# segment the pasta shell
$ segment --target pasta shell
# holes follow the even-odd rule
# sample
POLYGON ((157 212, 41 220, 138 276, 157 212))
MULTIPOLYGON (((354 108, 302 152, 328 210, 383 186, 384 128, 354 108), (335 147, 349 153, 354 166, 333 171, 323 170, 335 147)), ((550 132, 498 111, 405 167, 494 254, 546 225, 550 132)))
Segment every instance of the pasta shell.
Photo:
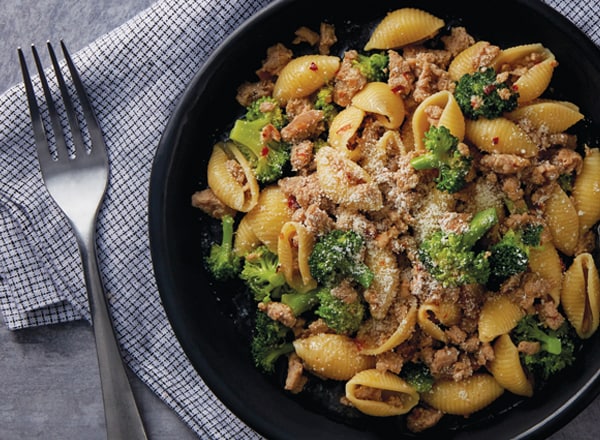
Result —
POLYGON ((399 132, 395 130, 386 130, 377 142, 376 147, 380 155, 405 155, 407 151, 406 147, 399 132))
POLYGON ((208 185, 212 190, 218 199, 228 206, 240 212, 248 212, 257 204, 260 190, 258 183, 247 160, 235 145, 231 142, 223 143, 222 142, 215 145, 209 160, 207 168, 207 179, 208 185), (228 164, 229 160, 237 163, 243 172, 244 178, 244 182, 240 182, 239 178, 233 175, 228 164))
POLYGON ((517 124, 503 117, 491 119, 480 118, 477 120, 467 120, 466 125, 465 138, 471 142, 482 151, 490 153, 496 153, 513 154, 525 157, 533 157, 537 155, 538 151, 538 146, 517 124))
POLYGON ((552 237, 553 242, 557 249, 567 255, 573 255, 579 239, 579 234, 580 228, 578 214, 574 204, 569 197, 559 185, 555 185, 554 189, 542 207, 545 219, 552 237))
POLYGON ((360 353, 356 343, 350 338, 343 335, 322 333, 305 338, 293 340, 293 343, 296 353, 302 360, 304 365, 308 370, 317 375, 324 378, 336 380, 349 380, 360 371, 373 368, 375 364, 375 358, 371 356, 366 356, 360 353))
POLYGON ((408 413, 419 401, 419 395, 417 391, 398 376, 389 372, 383 372, 376 369, 368 369, 358 373, 347 382, 345 388, 345 394, 347 399, 360 411, 365 414, 378 417, 386 417, 400 415, 408 413), (369 388, 369 393, 365 394, 360 392, 363 388, 369 388), (379 399, 372 398, 375 394, 379 399))
POLYGON ((580 338, 586 339, 592 336, 598 328, 600 320, 600 280, 597 267, 591 254, 587 253, 582 253, 575 258, 568 270, 564 274, 562 291, 561 292, 561 301, 563 309, 569 321, 574 328, 580 338))
POLYGON ((518 322, 525 314, 523 310, 508 297, 504 295, 497 294, 488 297, 483 306, 479 318, 478 325, 479 339, 483 342, 490 342, 498 336, 509 332, 515 327, 518 322))
POLYGON ((396 255, 392 252, 390 248, 384 248, 368 243, 365 261, 366 265, 370 268, 374 275, 373 281, 369 287, 364 291, 364 296, 369 305, 371 315, 377 319, 383 319, 386 315, 392 302, 395 298, 400 285, 398 264, 396 255))
POLYGON ((385 167, 389 164, 389 160, 406 154, 406 148, 398 131, 396 130, 385 130, 379 139, 375 142, 362 143, 360 163, 363 168, 371 175, 377 175, 385 167))
POLYGON ((491 375, 480 373, 460 381, 446 380, 442 380, 434 383, 432 390, 421 394, 421 399, 429 405, 447 414, 467 416, 486 407, 503 394, 504 389, 491 375))
POLYGON ((340 61, 339 57, 327 55, 304 55, 293 59, 287 64, 283 68, 280 72, 273 89, 273 97, 279 101, 284 106, 289 99, 306 97, 319 89, 333 79, 340 66, 340 61))
POLYGON ((315 156, 315 160, 317 167, 316 172, 319 183, 325 195, 334 202, 346 208, 369 211, 375 211, 383 208, 383 196, 376 183, 372 180, 370 175, 359 165, 329 146, 324 146, 319 149, 315 156))
POLYGON ((456 324, 460 321, 461 313, 459 307, 455 303, 443 302, 438 304, 428 303, 423 304, 418 308, 417 321, 422 331, 435 339, 446 343, 448 339, 442 326, 448 327, 456 324))
POLYGON ((529 266, 532 272, 536 273, 547 282, 550 284, 550 295, 557 306, 560 302, 560 293, 562 284, 563 270, 561 259, 553 243, 548 242, 539 247, 531 247, 529 253, 529 266))
POLYGON ((597 147, 586 151, 582 169, 580 173, 576 178, 572 194, 577 212, 579 217, 580 229, 582 234, 587 231, 600 220, 600 151, 597 147))
POLYGON ((506 117, 516 122, 520 120, 527 119, 534 127, 538 128, 542 127, 550 133, 560 133, 565 131, 578 122, 583 119, 584 115, 580 112, 578 107, 569 102, 563 101, 541 100, 522 106, 511 112, 506 114, 506 117))
POLYGON ((518 103, 528 102, 536 99, 540 97, 548 87, 551 81, 555 67, 557 66, 556 60, 549 58, 532 67, 517 80, 513 84, 513 88, 518 91, 519 95, 518 99, 518 103))
POLYGON ((493 66, 496 71, 504 70, 520 63, 528 56, 534 53, 543 53, 545 49, 541 43, 532 43, 530 44, 524 44, 510 47, 501 51, 501 53, 494 59, 493 66))
POLYGON ((518 102, 521 103, 529 102, 540 97, 547 88, 552 78, 554 69, 557 65, 554 55, 540 43, 535 43, 516 46, 503 50, 499 56, 495 59, 494 64, 497 71, 506 70, 510 70, 515 67, 522 66, 527 66, 524 73, 520 75, 518 79, 513 82, 513 88, 518 91, 519 95, 518 102), (529 66, 532 61, 526 59, 535 54, 543 60, 529 66))
POLYGON ((413 134, 417 150, 422 152, 425 148, 423 142, 424 135, 433 124, 437 127, 442 126, 446 127, 452 135, 456 137, 461 141, 464 139, 465 131, 465 119, 461 110, 453 94, 446 90, 442 90, 431 95, 420 103, 413 115, 412 120, 413 134), (442 109, 441 113, 438 120, 432 121, 427 110, 427 109, 433 106, 438 107, 442 109))
POLYGON ((415 216, 415 222, 414 229, 416 241, 421 242, 439 227, 439 221, 442 219, 445 212, 453 212, 456 204, 456 198, 450 193, 433 188, 425 197, 420 206, 415 216))
POLYGON ((360 157, 362 149, 354 143, 351 143, 362 123, 365 115, 364 111, 354 106, 350 105, 338 113, 331 122, 328 134, 328 141, 329 145, 345 154, 351 159, 355 161, 360 157))
POLYGON ((286 279, 286 282, 295 290, 299 292, 305 292, 317 288, 317 283, 311 275, 308 263, 308 259, 314 245, 314 237, 305 226, 298 222, 289 221, 282 226, 278 242, 278 255, 280 268, 286 279))
POLYGON ((260 245, 261 243, 260 241, 252 229, 248 221, 244 215, 241 219, 235 232, 234 241, 234 252, 238 255, 243 256, 245 255, 260 245))
POLYGON ((490 46, 490 42, 481 40, 475 43, 462 51, 453 58, 448 68, 448 72, 452 80, 459 81, 462 76, 476 72, 480 66, 478 61, 480 57, 479 56, 485 49, 485 48, 490 46))
POLYGON ((398 95, 394 93, 386 83, 380 82, 370 82, 361 90, 353 96, 352 101, 353 106, 366 112, 375 114, 382 125, 389 129, 395 129, 399 128, 403 121, 405 116, 405 111, 403 99, 398 95))
POLYGON ((382 49, 392 49, 423 41, 435 35, 444 25, 444 21, 423 10, 412 8, 402 8, 388 13, 383 19, 375 28, 370 38, 366 44, 363 50, 382 49))
POLYGON ((410 119, 400 127, 400 132, 402 141, 405 147, 406 151, 413 151, 416 149, 415 144, 414 134, 412 126, 412 114, 408 114, 407 117, 410 119))
POLYGON ((501 386, 514 394, 529 397, 533 396, 533 385, 527 376, 520 361, 519 352, 507 333, 498 337, 493 346, 494 350, 494 359, 488 364, 488 368, 494 377, 501 386))
POLYGON ((275 184, 265 187, 260 193, 258 203, 251 211, 246 214, 245 219, 257 238, 272 252, 277 253, 279 236, 283 225, 287 222, 291 220, 291 210, 288 204, 288 199, 278 186, 275 184))
MULTIPOLYGON (((397 325, 396 330, 389 336, 384 337, 382 341, 378 341, 377 345, 370 345, 371 342, 367 343, 363 341, 371 341, 373 338, 368 333, 372 331, 376 333, 378 328, 382 321, 371 318, 367 321, 359 331, 357 335, 357 340, 361 341, 361 346, 360 353, 367 355, 375 355, 383 353, 392 349, 410 338, 414 331, 417 320, 417 311, 416 302, 411 302, 408 306, 406 313, 396 321, 397 325)), ((389 328, 392 324, 387 322, 384 328, 389 328)))

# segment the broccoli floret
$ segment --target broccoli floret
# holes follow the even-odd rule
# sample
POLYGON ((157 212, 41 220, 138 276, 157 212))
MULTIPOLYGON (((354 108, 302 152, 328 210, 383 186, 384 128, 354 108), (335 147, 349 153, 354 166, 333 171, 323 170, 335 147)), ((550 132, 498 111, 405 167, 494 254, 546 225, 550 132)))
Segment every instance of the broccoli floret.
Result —
POLYGON ((423 393, 430 391, 434 382, 434 378, 426 364, 410 362, 402 366, 400 373, 400 377, 406 381, 410 385, 418 392, 423 393))
POLYGON ((527 269, 529 258, 529 251, 528 246, 523 243, 519 234, 511 229, 504 234, 501 240, 490 248, 491 255, 489 259, 492 277, 502 281, 513 275, 523 272, 527 269))
POLYGON ((253 294, 255 300, 259 302, 267 302, 273 299, 279 299, 286 287, 286 283, 284 275, 279 269, 279 261, 277 255, 269 250, 266 246, 261 245, 246 255, 242 269, 240 273, 239 278, 245 282, 253 294))
POLYGON ((333 88, 329 86, 325 86, 318 91, 315 98, 314 108, 322 111, 325 121, 330 122, 338 113, 338 109, 333 100, 333 88))
POLYGON ((572 193, 575 177, 576 176, 572 173, 564 173, 559 176, 557 180, 558 183, 561 188, 564 191, 568 194, 572 193))
POLYGON ((437 188, 450 193, 454 193, 463 188, 466 182, 466 177, 471 168, 472 157, 463 155, 458 148, 459 139, 452 135, 448 128, 444 126, 431 126, 425 134, 423 140, 427 152, 411 160, 412 167, 418 170, 431 169, 438 169, 438 174, 435 179, 437 188))
POLYGON ((526 368, 535 376, 546 380, 559 371, 572 364, 575 359, 575 339, 573 330, 569 323, 565 320, 561 326, 556 330, 545 327, 538 319, 535 315, 525 315, 518 323, 511 333, 513 340, 517 346, 520 341, 540 342, 540 350, 534 354, 527 354, 521 353, 521 359, 526 368))
POLYGON ((283 110, 276 99, 270 96, 264 96, 252 102, 246 109, 245 119, 248 121, 262 120, 266 117, 273 126, 279 130, 287 124, 287 118, 283 110))
POLYGON ((257 180, 263 183, 271 183, 280 178, 283 174, 290 158, 290 148, 289 144, 281 140, 278 131, 285 123, 285 118, 277 103, 271 103, 272 98, 267 97, 258 100, 249 106, 245 117, 236 120, 232 129, 229 134, 230 139, 236 143, 242 152, 248 159, 254 171, 257 180))
POLYGON ((261 311, 257 311, 252 339, 250 345, 252 357, 257 368, 266 373, 273 373, 275 369, 275 364, 280 356, 290 353, 294 350, 293 346, 288 337, 291 330, 279 322, 271 319, 267 314, 261 311))
POLYGON ((241 259, 233 250, 234 222, 234 218, 230 215, 226 215, 221 218, 222 230, 222 236, 221 243, 213 243, 210 248, 210 251, 205 260, 209 270, 216 279, 221 280, 225 280, 233 278, 238 275, 241 269, 241 259))
POLYGON ((374 53, 369 55, 363 54, 359 54, 353 65, 357 67, 369 82, 387 82, 389 71, 388 67, 389 61, 389 57, 386 53, 383 52, 379 53, 374 53))
POLYGON ((309 267, 311 274, 319 283, 330 287, 338 283, 344 278, 351 278, 362 286, 369 287, 373 279, 373 273, 362 260, 362 251, 364 247, 364 238, 356 232, 351 230, 346 231, 335 229, 319 238, 316 243, 309 257, 309 267))
POLYGON ((418 251, 419 258, 429 273, 445 287, 454 287, 462 285, 476 283, 483 284, 487 282, 490 272, 490 266, 488 260, 488 253, 484 251, 478 251, 473 248, 478 240, 484 236, 490 228, 499 222, 495 208, 489 208, 475 214, 465 232, 461 233, 445 232, 441 230, 436 231, 426 238, 420 245, 418 251))
POLYGON ((315 312, 315 314, 323 319, 329 328, 340 334, 345 334, 350 335, 357 331, 366 315, 366 305, 359 299, 353 302, 347 302, 332 295, 329 288, 323 287, 316 292, 319 301, 319 305, 315 312))
POLYGON ((316 294, 316 291, 304 292, 306 293, 299 292, 295 292, 285 293, 281 295, 281 303, 285 304, 290 307, 294 316, 298 316, 310 310, 318 304, 319 300, 316 294))
POLYGON ((489 287, 495 290, 503 282, 510 277, 523 272, 527 269, 529 261, 529 248, 539 246, 540 242, 540 236, 543 228, 542 224, 527 223, 517 230, 511 229, 504 234, 499 242, 493 245, 490 249, 490 254, 489 258, 490 270, 489 287))
POLYGON ((513 90, 507 82, 498 82, 496 72, 493 68, 488 67, 470 74, 466 74, 461 77, 457 83, 454 94, 455 98, 463 113, 467 118, 474 119, 481 117, 492 119, 500 116, 505 112, 509 112, 513 110, 517 107, 519 94, 516 90, 513 90))

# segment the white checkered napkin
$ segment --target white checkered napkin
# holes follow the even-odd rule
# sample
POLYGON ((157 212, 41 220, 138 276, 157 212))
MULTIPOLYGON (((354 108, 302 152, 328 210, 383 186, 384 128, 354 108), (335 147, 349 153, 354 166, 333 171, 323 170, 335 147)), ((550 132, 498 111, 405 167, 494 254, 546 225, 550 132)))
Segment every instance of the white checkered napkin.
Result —
MULTIPOLYGON (((259 437, 225 409, 198 377, 176 341, 162 309, 153 275, 147 236, 147 191, 153 156, 161 134, 177 100, 195 72, 226 35, 269 1, 265 0, 159 0, 150 8, 74 55, 104 132, 111 161, 111 181, 99 219, 98 232, 99 260, 118 337, 124 349, 125 360, 135 373, 168 404, 203 438, 254 438, 259 437)), ((0 309, 7 327, 15 329, 90 317, 75 240, 65 219, 49 197, 43 185, 35 158, 35 147, 22 86, 17 86, 0 95, 0 309)), ((600 43, 600 15, 598 2, 545 0, 548 4, 564 14, 596 42, 600 43)))
MULTIPOLYGON (((111 162, 110 183, 98 223, 98 255, 117 335, 123 347, 126 362, 137 375, 183 418, 201 438, 254 438, 259 437, 230 413, 213 395, 198 377, 176 341, 162 308, 153 276, 147 233, 147 194, 153 156, 162 132, 178 98, 202 63, 223 39, 246 19, 270 1, 263 0, 159 0, 152 7, 72 56, 81 74, 104 132, 111 162)), ((76 243, 67 222, 46 192, 36 163, 34 142, 23 87, 17 86, 0 96, 0 310, 8 328, 14 329, 90 317, 76 243)))

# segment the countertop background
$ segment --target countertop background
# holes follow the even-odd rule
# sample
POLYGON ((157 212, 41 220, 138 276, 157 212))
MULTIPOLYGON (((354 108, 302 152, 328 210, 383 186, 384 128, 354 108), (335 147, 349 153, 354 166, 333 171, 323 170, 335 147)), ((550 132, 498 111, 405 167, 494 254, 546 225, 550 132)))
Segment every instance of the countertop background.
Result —
MULTIPOLYGON (((46 440, 63 439, 105 439, 104 417, 92 329, 87 322, 76 322, 9 332, 0 318, 0 440, 42 438, 46 440)), ((21 81, 16 51, 19 46, 27 48, 33 43, 41 48, 47 40, 54 42, 63 39, 73 53, 124 22, 153 3, 153 0, 1 0, 0 11, 0 93, 21 81)), ((173 439, 184 440, 196 438, 195 434, 156 396, 134 376, 133 387, 151 440, 173 439)), ((552 436, 550 440, 595 439, 600 433, 600 398, 597 398, 589 407, 562 429, 552 436)))

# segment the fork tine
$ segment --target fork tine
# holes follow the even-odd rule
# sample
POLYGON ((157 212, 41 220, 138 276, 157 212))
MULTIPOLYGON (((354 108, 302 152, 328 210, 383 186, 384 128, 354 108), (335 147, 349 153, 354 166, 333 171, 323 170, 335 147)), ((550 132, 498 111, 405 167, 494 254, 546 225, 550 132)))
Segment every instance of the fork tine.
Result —
POLYGON ((61 157, 68 158, 68 152, 63 132, 62 125, 51 94, 41 61, 38 54, 36 47, 32 45, 32 51, 39 75, 45 97, 50 118, 54 134, 57 153, 59 160, 61 157))
POLYGON ((36 99, 35 94, 23 52, 20 46, 17 50, 27 98, 33 128, 36 147, 39 160, 46 162, 51 160, 51 156, 47 139, 46 132, 36 99))
POLYGON ((102 132, 96 117, 84 88, 78 72, 73 62, 64 42, 61 39, 60 44, 76 90, 87 125, 91 141, 92 147, 90 153, 96 155, 101 154, 106 157, 106 148, 102 132))
POLYGON ((53 48, 50 42, 48 40, 47 45, 48 51, 51 59, 65 108, 73 141, 75 148, 75 155, 77 156, 82 154, 86 154, 85 146, 76 113, 69 93, 56 56, 53 48))

